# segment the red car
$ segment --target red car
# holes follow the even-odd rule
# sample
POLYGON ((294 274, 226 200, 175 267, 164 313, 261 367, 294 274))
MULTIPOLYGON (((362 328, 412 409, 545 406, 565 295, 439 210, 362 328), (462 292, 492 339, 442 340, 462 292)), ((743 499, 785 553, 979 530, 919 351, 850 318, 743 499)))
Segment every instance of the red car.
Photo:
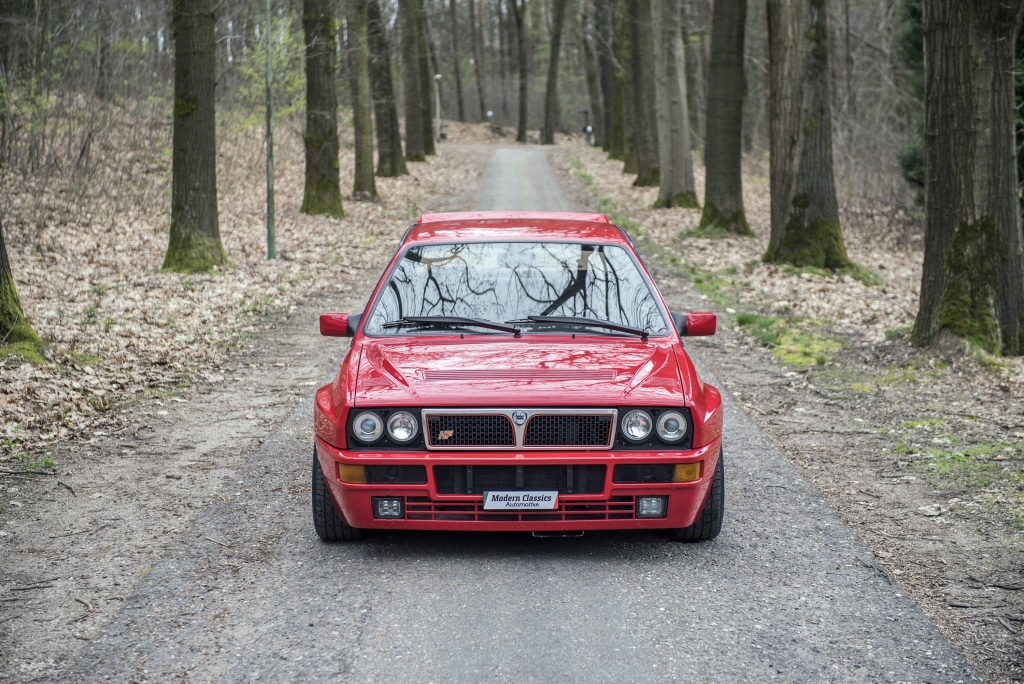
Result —
POLYGON ((316 391, 314 414, 315 444, 312 466, 312 511, 316 533, 325 541, 357 539, 365 529, 513 531, 560 534, 589 530, 661 528, 680 541, 705 541, 719 535, 724 507, 721 393, 699 379, 680 338, 715 333, 714 313, 671 313, 627 236, 603 215, 542 212, 480 212, 424 215, 407 232, 363 314, 330 313, 320 316, 320 334, 354 338, 335 380, 316 391))

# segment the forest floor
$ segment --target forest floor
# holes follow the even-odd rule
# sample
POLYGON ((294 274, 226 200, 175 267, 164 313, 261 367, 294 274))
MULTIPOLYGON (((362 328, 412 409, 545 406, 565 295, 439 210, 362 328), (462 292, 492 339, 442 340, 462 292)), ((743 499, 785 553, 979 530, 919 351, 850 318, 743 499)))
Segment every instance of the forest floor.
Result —
MULTIPOLYGON (((80 592, 100 546, 129 549, 103 567, 115 607, 120 583, 137 582, 158 550, 185 532, 188 517, 233 476, 230 456, 200 462, 187 459, 130 483, 106 483, 134 500, 164 502, 175 510, 157 538, 147 524, 103 523, 103 510, 115 497, 101 487, 83 489, 75 478, 97 443, 116 443, 120 468, 145 469, 145 452, 170 418, 188 415, 189 402, 209 401, 254 364, 307 386, 293 343, 261 332, 275 322, 305 313, 304 302, 350 300, 396 245, 405 225, 440 196, 457 196, 479 168, 465 147, 441 145, 440 154, 401 179, 378 179, 381 203, 348 202, 342 221, 300 215, 302 158, 299 135, 282 136, 278 170, 278 260, 265 260, 260 140, 237 132, 221 141, 219 168, 221 231, 232 266, 212 274, 186 276, 159 272, 167 237, 168 159, 157 147, 111 145, 136 157, 113 160, 98 176, 135 163, 138 187, 92 199, 93 211, 68 212, 70 201, 23 178, 0 176, 0 193, 7 193, 4 227, 23 307, 48 345, 46 366, 0 357, 0 549, 7 560, 31 553, 45 561, 33 568, 0 567, 0 636, 15 623, 54 640, 54 626, 81 640, 102 627, 101 608, 80 592), (91 539, 76 566, 73 551, 24 533, 29 520, 43 530, 48 524, 91 539), (127 201, 144 186, 149 202, 127 201), (35 596, 52 585, 60 594, 49 599, 35 596)), ((698 210, 651 210, 657 189, 634 189, 619 165, 576 140, 563 140, 551 155, 576 200, 609 214, 639 241, 664 290, 687 291, 720 315, 719 336, 686 342, 875 553, 878 570, 912 597, 988 682, 1024 680, 1024 363, 951 351, 923 351, 909 347, 906 337, 916 309, 922 249, 920 224, 882 206, 847 206, 842 219, 848 252, 873 278, 782 268, 760 263, 768 236, 768 185, 755 167, 744 177, 748 218, 757 237, 714 239, 686 235, 699 221, 698 210)), ((450 136, 459 143, 512 142, 480 126, 449 125, 450 136)), ((234 406, 256 435, 265 429, 259 407, 234 406)), ((343 150, 342 170, 352 169, 350 145, 343 150)), ((703 196, 702 169, 697 168, 698 196, 703 196)))

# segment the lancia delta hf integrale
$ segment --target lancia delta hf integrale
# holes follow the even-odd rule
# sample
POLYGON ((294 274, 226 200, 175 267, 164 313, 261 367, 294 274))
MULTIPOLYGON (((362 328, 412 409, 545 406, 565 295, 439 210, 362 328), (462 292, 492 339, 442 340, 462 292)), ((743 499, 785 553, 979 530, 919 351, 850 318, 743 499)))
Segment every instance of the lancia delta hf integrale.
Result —
POLYGON ((314 411, 315 445, 312 462, 312 508, 315 531, 324 540, 353 540, 365 529, 528 531, 540 534, 609 529, 663 528, 680 541, 709 541, 720 533, 724 504, 721 393, 699 379, 680 338, 715 333, 714 313, 671 313, 626 235, 601 215, 541 212, 484 212, 424 215, 410 228, 362 314, 327 313, 320 316, 320 334, 354 338, 335 380, 317 390, 314 411))

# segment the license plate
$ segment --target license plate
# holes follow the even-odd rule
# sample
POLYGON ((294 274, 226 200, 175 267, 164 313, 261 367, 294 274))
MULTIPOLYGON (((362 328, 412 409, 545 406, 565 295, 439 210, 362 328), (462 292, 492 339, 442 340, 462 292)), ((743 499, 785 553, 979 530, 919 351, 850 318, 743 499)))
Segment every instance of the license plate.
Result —
POLYGON ((484 510, 554 510, 557 506, 558 491, 489 491, 484 493, 483 506, 484 510))

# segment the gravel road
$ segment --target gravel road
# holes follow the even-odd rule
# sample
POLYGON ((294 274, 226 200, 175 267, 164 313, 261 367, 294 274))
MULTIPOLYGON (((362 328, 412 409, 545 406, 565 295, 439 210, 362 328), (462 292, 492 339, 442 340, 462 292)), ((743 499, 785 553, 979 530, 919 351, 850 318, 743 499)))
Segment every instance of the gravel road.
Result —
MULTIPOLYGON (((939 682, 980 681, 921 612, 879 572, 870 553, 725 392, 726 519, 719 539, 700 545, 675 544, 656 533, 590 533, 580 538, 533 538, 528 535, 412 533, 373 534, 359 543, 326 545, 313 534, 308 505, 311 450, 311 396, 283 407, 276 427, 261 440, 239 441, 246 458, 239 474, 153 570, 120 612, 66 671, 63 681, 319 681, 461 682, 498 681, 880 681, 939 682)), ((544 147, 495 147, 470 209, 574 209, 546 162, 544 147)), ((340 341, 316 338, 315 309, 307 308, 287 323, 296 345, 288 361, 292 374, 325 381, 343 352, 340 341)), ((217 404, 180 413, 180 421, 202 422, 214 419, 217 404)), ((680 309, 691 303, 682 289, 664 293, 680 309)), ((361 300, 331 304, 358 311, 361 300)), ((704 378, 714 383, 712 368, 700 367, 704 378)))

